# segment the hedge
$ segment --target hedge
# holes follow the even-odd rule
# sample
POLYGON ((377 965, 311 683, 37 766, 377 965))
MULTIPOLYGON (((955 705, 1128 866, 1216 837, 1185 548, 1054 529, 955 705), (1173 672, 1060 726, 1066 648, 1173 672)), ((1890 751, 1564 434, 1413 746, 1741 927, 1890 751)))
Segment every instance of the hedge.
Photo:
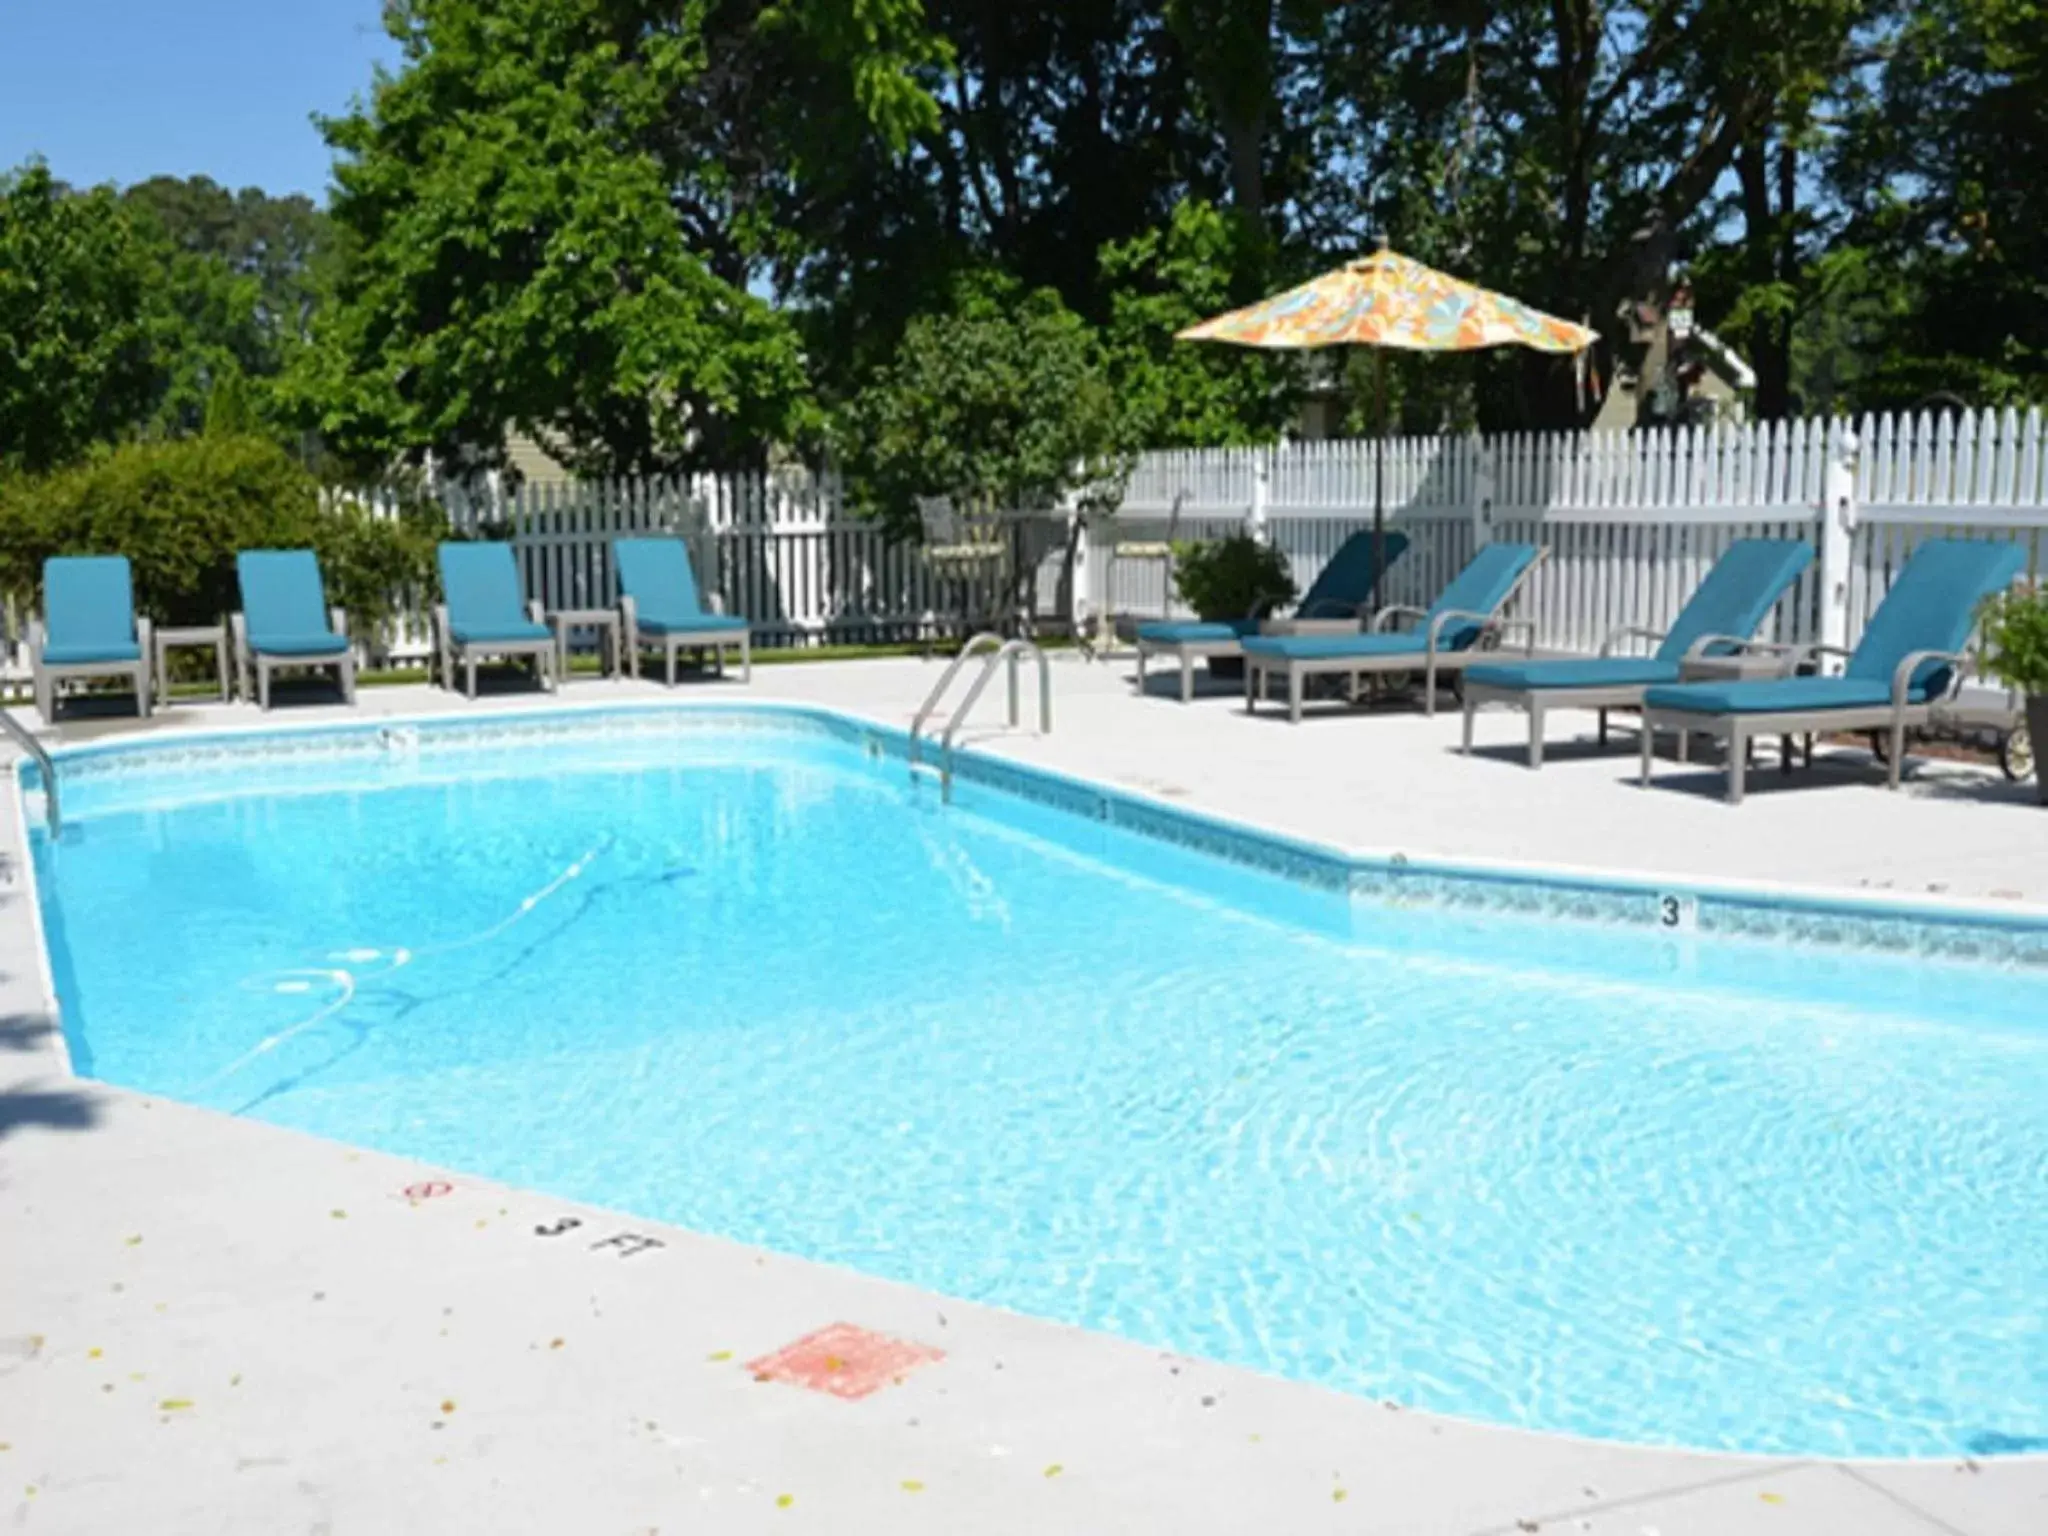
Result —
POLYGON ((312 547, 320 557, 329 601, 345 606, 362 637, 392 620, 404 589, 430 589, 435 542, 446 535, 445 518, 432 506, 413 507, 396 517, 380 517, 349 497, 323 497, 318 483, 282 449, 266 439, 230 436, 128 444, 48 474, 0 481, 0 587, 13 601, 40 608, 42 564, 51 555, 124 553, 132 563, 140 610, 163 624, 209 624, 239 606, 233 558, 241 549, 312 547))

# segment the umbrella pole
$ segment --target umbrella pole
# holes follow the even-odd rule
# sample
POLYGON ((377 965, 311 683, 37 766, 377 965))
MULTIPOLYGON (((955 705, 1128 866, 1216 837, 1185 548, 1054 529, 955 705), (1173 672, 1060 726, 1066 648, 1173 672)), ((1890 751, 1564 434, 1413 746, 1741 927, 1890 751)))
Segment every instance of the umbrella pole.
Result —
POLYGON ((1374 348, 1377 427, 1374 482, 1375 492, 1373 529, 1374 587, 1375 593, 1383 580, 1386 568, 1385 531, 1384 459, 1387 431, 1387 409, 1384 349, 1374 348))

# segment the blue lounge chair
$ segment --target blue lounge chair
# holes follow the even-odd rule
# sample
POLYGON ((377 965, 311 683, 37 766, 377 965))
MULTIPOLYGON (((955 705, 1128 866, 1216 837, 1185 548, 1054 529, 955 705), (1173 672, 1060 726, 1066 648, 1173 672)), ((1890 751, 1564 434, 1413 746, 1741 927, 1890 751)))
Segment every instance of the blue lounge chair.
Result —
POLYGON ((1926 725, 1932 710, 1961 680, 1967 642, 1983 600, 2010 583, 2024 567, 2024 549, 2016 543, 1939 539, 1920 544, 1878 608, 1853 652, 1814 648, 1848 657, 1840 676, 1802 676, 1773 681, 1677 684, 1651 687, 1645 693, 1640 782, 1649 783, 1656 728, 1678 731, 1681 761, 1691 732, 1706 733, 1726 743, 1727 800, 1737 804, 1743 796, 1748 743, 1758 735, 1885 729, 1889 730, 1888 784, 1895 789, 1900 781, 1907 728, 1926 725))
POLYGON ((31 623, 29 639, 36 704, 45 721, 54 721, 56 685, 64 679, 118 676, 132 681, 139 716, 150 714, 151 624, 134 612, 131 566, 125 556, 53 556, 43 564, 43 620, 31 623))
POLYGON ((666 659, 666 682, 675 685, 677 652, 686 647, 708 647, 722 676, 726 648, 738 647, 744 681, 751 681, 750 626, 747 620, 704 608, 686 547, 679 537, 619 539, 612 546, 620 589, 621 640, 632 677, 638 676, 642 648, 664 651, 666 659))
POLYGON ((512 546, 498 542, 440 543, 437 554, 444 600, 434 608, 435 653, 443 686, 453 688, 455 664, 460 661, 466 670, 466 696, 476 698, 476 668, 480 657, 529 657, 541 684, 552 692, 558 682, 559 637, 544 620, 541 604, 525 601, 512 546))
POLYGON ((1459 672, 1484 641, 1496 640, 1511 628, 1524 631, 1533 649, 1533 625, 1525 620, 1505 620, 1499 616, 1543 554, 1535 545, 1492 543, 1483 546, 1428 610, 1396 605, 1380 611, 1369 632, 1339 635, 1263 636, 1244 639, 1246 710, 1250 713, 1265 696, 1273 673, 1286 677, 1290 721, 1301 720, 1304 680, 1311 675, 1339 674, 1351 677, 1354 689, 1358 678, 1423 670, 1425 711, 1434 714, 1438 674, 1459 672), (1416 627, 1407 632, 1392 632, 1392 626, 1406 619, 1416 627))
MULTIPOLYGON (((1243 640, 1252 636, 1323 633, 1357 634, 1371 614, 1371 601, 1383 575, 1375 560, 1373 534, 1368 530, 1351 535, 1322 568, 1290 618, 1265 617, 1263 605, 1242 619, 1223 621, 1148 621, 1137 626, 1138 682, 1142 693, 1148 657, 1160 653, 1176 657, 1180 665, 1182 702, 1193 700, 1193 662, 1199 658, 1241 656, 1243 640)), ((1388 531, 1383 537, 1389 569, 1410 544, 1406 534, 1388 531)))
POLYGON ((1754 630, 1812 559, 1811 546, 1801 541, 1746 539, 1732 543, 1680 611, 1667 632, 1627 626, 1607 635, 1597 657, 1540 660, 1514 664, 1490 663, 1469 667, 1465 673, 1463 751, 1471 752, 1475 711, 1484 703, 1503 703, 1523 708, 1529 716, 1528 764, 1535 769, 1542 765, 1545 711, 1557 708, 1597 709, 1599 745, 1606 746, 1609 709, 1641 705, 1647 687, 1680 681, 1685 664, 1704 656, 1732 656, 1748 651, 1791 651, 1751 640, 1754 630), (1615 647, 1631 638, 1660 642, 1650 656, 1614 656, 1615 647))
POLYGON ((243 550, 235 558, 242 609, 229 618, 238 687, 244 699, 250 697, 250 673, 254 668, 256 701, 262 709, 270 709, 272 672, 281 668, 334 668, 345 703, 355 703, 355 663, 344 610, 327 607, 318 559, 311 550, 243 550))

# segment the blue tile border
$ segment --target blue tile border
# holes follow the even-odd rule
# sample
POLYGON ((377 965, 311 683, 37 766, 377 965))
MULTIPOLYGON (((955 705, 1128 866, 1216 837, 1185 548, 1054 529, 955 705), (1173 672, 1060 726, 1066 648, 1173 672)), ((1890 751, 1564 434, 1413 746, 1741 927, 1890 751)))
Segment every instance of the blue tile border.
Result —
MULTIPOLYGON (((2048 919, 1997 913, 1630 877, 1471 867, 1450 861, 1351 855, 1013 760, 969 752, 955 756, 956 780, 1362 904, 1523 917, 1795 945, 1983 964, 2048 968, 2048 919)), ((498 748, 566 736, 631 738, 737 732, 832 741, 907 767, 910 746, 905 732, 803 704, 652 703, 484 717, 449 716, 208 733, 160 741, 128 740, 61 748, 53 753, 67 781, 103 779, 218 763, 250 755, 328 760, 378 757, 390 752, 498 748)), ((38 784, 36 766, 25 760, 16 770, 20 785, 38 784)))

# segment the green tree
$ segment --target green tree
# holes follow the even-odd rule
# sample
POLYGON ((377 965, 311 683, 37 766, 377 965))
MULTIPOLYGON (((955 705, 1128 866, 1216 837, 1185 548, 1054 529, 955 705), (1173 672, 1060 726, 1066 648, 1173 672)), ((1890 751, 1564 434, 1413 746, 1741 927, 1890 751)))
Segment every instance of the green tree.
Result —
POLYGON ((404 62, 359 111, 324 125, 338 158, 332 214, 344 237, 344 264, 296 392, 308 419, 343 453, 370 462, 436 447, 452 458, 498 458, 506 428, 518 426, 575 468, 609 473, 752 461, 814 425, 797 328, 756 290, 795 239, 788 201, 828 154, 887 153, 931 118, 913 73, 928 57, 915 0, 793 0, 786 4, 666 4, 653 0, 405 0, 386 12, 404 62), (848 143, 824 145, 803 110, 811 98, 848 143))
POLYGON ((1907 407, 1936 397, 1983 405, 2048 401, 2048 204, 2039 169, 2048 159, 2048 7, 2035 0, 1932 0, 1903 13, 1874 86, 1859 97, 1831 166, 1835 185, 1853 213, 1844 244, 1869 253, 1859 272, 1861 364, 1848 402, 1861 407, 1907 407))
POLYGON ((836 439, 857 505, 906 535, 917 527, 917 497, 948 495, 959 505, 1003 509, 1054 503, 1070 491, 1087 491, 1119 473, 1120 422, 1095 333, 1049 289, 1023 291, 1013 278, 984 272, 957 279, 948 307, 912 320, 893 358, 841 412, 836 439))
POLYGON ((69 193, 40 162, 0 178, 0 466, 33 471, 68 462, 92 444, 125 432, 145 411, 152 385, 152 351, 147 315, 149 264, 146 250, 110 190, 69 193))
POLYGON ((163 435, 183 435, 200 429, 219 381, 234 375, 251 423, 275 418, 274 384, 305 342, 317 300, 319 273, 331 242, 326 217, 303 196, 273 198, 252 187, 233 193, 203 176, 186 179, 159 176, 127 188, 120 197, 147 237, 156 266, 150 282, 150 321, 159 373, 148 429, 163 435))
POLYGON ((1104 330, 1104 372, 1119 405, 1121 434, 1133 448, 1233 445, 1273 440, 1293 416, 1299 403, 1302 364, 1292 357, 1174 341, 1177 331, 1256 296, 1265 267, 1263 238, 1247 219, 1220 211, 1207 202, 1190 200, 1176 207, 1166 226, 1105 247, 1101 259, 1111 316, 1104 330))

